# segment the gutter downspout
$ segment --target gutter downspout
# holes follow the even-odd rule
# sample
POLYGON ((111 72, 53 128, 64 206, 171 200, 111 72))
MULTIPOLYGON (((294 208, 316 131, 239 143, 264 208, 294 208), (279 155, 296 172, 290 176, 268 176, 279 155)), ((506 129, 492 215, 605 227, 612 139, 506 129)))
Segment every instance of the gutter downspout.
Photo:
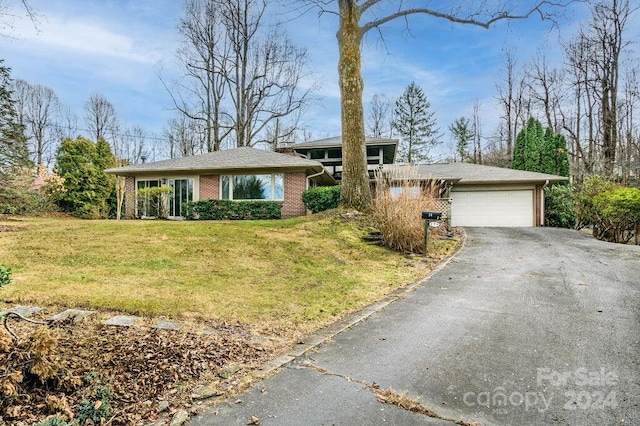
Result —
POLYGON ((543 185, 541 189, 541 226, 545 226, 545 207, 544 188, 549 185, 549 180, 547 179, 543 185))
POLYGON ((309 189, 310 183, 310 181, 312 178, 320 176, 325 173, 324 165, 323 167, 322 165, 322 170, 319 172, 318 173, 307 176, 306 189, 309 189))

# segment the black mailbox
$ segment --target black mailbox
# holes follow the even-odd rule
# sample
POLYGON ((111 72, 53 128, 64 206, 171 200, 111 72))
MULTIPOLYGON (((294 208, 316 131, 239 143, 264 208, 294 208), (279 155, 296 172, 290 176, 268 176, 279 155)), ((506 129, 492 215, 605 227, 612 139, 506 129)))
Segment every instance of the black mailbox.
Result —
POLYGON ((427 220, 440 220, 442 215, 442 213, 441 212, 437 212, 423 211, 422 214, 422 219, 427 220))

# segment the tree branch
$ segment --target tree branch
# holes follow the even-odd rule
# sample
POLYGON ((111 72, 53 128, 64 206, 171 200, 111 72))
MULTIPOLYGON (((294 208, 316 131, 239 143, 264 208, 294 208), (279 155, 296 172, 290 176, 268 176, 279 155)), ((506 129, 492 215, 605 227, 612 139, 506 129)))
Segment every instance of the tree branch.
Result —
MULTIPOLYGON (((550 18, 541 10, 545 6, 554 6, 563 7, 569 4, 580 0, 568 0, 568 2, 557 2, 546 0, 540 0, 533 7, 526 12, 521 14, 517 14, 507 11, 498 12, 492 15, 486 20, 482 20, 472 17, 473 15, 466 17, 461 17, 451 13, 447 13, 427 8, 412 8, 401 10, 365 24, 361 28, 361 35, 373 28, 378 27, 394 19, 416 14, 425 14, 450 21, 451 22, 478 26, 484 28, 488 28, 497 21, 504 20, 525 19, 536 13, 540 15, 541 19, 546 19, 550 18)), ((369 7, 377 2, 373 0, 369 0, 361 6, 369 7)))

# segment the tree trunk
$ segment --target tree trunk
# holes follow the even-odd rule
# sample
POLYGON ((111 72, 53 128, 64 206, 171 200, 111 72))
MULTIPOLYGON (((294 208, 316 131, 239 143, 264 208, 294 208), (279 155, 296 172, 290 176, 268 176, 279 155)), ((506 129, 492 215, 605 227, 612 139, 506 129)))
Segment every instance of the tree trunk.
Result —
POLYGON ((341 99, 342 139, 343 163, 342 188, 340 204, 345 207, 352 208, 365 212, 370 210, 372 206, 372 198, 369 182, 366 159, 364 118, 362 98, 363 82, 361 75, 361 42, 362 34, 358 23, 359 19, 358 6, 354 0, 339 0, 340 14, 340 27, 337 35, 339 47, 339 61, 338 68, 341 99))

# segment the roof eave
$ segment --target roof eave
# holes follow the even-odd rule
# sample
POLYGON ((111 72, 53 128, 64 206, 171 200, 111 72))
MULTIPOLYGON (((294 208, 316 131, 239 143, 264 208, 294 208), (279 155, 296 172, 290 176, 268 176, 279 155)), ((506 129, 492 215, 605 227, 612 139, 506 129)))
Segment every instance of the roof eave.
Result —
POLYGON ((105 173, 117 175, 133 175, 137 174, 181 172, 199 173, 202 172, 215 172, 231 170, 240 170, 244 169, 249 170, 272 169, 278 169, 301 170, 308 169, 320 171, 321 165, 268 165, 260 164, 262 165, 240 166, 234 166, 210 168, 163 168, 127 169, 122 169, 114 168, 105 170, 105 173))
POLYGON ((472 180, 460 179, 458 183, 466 185, 498 184, 534 184, 553 183, 557 183, 570 180, 564 176, 563 178, 547 178, 519 179, 505 179, 503 180, 499 179, 477 180, 472 180))

